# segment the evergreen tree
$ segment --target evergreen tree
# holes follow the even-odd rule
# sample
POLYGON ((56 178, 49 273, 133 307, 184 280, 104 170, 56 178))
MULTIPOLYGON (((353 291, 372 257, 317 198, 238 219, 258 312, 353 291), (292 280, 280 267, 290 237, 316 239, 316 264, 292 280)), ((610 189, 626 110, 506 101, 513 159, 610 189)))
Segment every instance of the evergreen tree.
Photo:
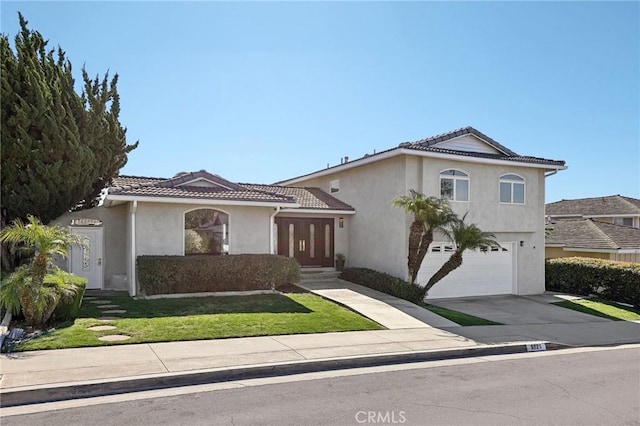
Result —
POLYGON ((108 73, 102 78, 90 79, 84 68, 81 73, 85 84, 80 95, 75 90, 71 64, 62 48, 47 50, 47 42, 40 33, 27 28, 27 21, 19 14, 21 30, 15 38, 15 53, 11 48, 7 35, 0 36, 1 68, 0 72, 1 88, 1 213, 3 226, 18 218, 34 215, 46 223, 70 210, 95 206, 100 192, 127 162, 127 154, 139 144, 126 145, 126 129, 119 123, 120 101, 117 87, 118 75, 108 80, 108 73))

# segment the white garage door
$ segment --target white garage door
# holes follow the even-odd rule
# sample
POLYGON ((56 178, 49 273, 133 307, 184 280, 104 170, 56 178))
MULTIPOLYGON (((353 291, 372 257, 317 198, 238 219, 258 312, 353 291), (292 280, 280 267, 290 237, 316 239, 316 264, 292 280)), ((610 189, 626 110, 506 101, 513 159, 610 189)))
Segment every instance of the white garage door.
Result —
MULTIPOLYGON (((459 297, 506 294, 514 294, 514 265, 515 261, 514 244, 500 242, 501 248, 494 248, 484 252, 477 250, 463 252, 463 263, 461 267, 453 271, 433 287, 428 294, 429 299, 453 297, 459 297)), ((448 260, 454 249, 454 244, 435 242, 432 243, 420 269, 417 282, 421 284, 426 284, 434 273, 448 260)))

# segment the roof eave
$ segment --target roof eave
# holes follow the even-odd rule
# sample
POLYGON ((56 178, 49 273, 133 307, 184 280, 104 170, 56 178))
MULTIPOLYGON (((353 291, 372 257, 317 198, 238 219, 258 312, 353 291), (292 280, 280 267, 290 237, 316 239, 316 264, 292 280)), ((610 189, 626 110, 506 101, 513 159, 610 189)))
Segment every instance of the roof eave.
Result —
POLYGON ((343 171, 371 163, 402 155, 411 155, 423 157, 445 159, 467 162, 485 164, 494 164, 507 165, 548 170, 567 170, 567 165, 561 165, 523 162, 510 160, 494 159, 441 153, 412 149, 410 148, 400 147, 383 152, 358 159, 339 165, 290 179, 281 181, 274 183, 277 185, 286 185, 293 184, 343 171))
POLYGON ((184 204, 215 205, 231 205, 257 207, 279 207, 296 208, 301 206, 297 203, 278 201, 253 201, 233 200, 213 199, 191 198, 162 197, 150 196, 138 196, 128 195, 108 194, 105 198, 105 206, 117 205, 121 202, 139 201, 157 203, 184 204))

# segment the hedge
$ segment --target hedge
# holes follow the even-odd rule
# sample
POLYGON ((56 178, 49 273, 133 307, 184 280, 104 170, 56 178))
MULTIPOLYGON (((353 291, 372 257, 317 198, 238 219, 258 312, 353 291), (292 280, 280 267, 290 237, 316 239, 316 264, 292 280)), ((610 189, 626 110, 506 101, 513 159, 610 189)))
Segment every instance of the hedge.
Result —
POLYGON ((545 270, 546 290, 565 292, 584 296, 595 295, 611 301, 627 303, 640 308, 640 264, 634 263, 612 261, 593 258, 569 257, 571 258, 559 258, 547 260, 545 270))
POLYGON ((298 281, 300 273, 299 265, 294 259, 282 256, 263 254, 236 255, 212 256, 207 255, 185 256, 137 256, 137 276, 140 294, 147 295, 208 292, 244 291, 261 290, 273 290, 283 285, 298 281))
POLYGON ((384 293, 415 303, 419 303, 423 302, 423 287, 416 284, 411 284, 399 278, 377 271, 365 268, 346 268, 340 275, 341 279, 365 286, 384 293))

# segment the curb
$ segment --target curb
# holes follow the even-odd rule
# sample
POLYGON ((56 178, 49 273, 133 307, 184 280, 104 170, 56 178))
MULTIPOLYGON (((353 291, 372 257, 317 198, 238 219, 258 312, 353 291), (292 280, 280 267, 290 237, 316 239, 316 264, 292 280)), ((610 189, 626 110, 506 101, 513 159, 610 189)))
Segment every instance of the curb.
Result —
POLYGON ((286 363, 255 365, 177 373, 131 377, 118 379, 49 385, 28 386, 11 390, 0 390, 0 407, 7 407, 83 398, 87 398, 135 392, 231 381, 281 376, 326 371, 441 360, 494 355, 512 354, 550 350, 567 349, 573 346, 550 342, 531 342, 522 343, 424 351, 326 359, 298 361, 286 363))

